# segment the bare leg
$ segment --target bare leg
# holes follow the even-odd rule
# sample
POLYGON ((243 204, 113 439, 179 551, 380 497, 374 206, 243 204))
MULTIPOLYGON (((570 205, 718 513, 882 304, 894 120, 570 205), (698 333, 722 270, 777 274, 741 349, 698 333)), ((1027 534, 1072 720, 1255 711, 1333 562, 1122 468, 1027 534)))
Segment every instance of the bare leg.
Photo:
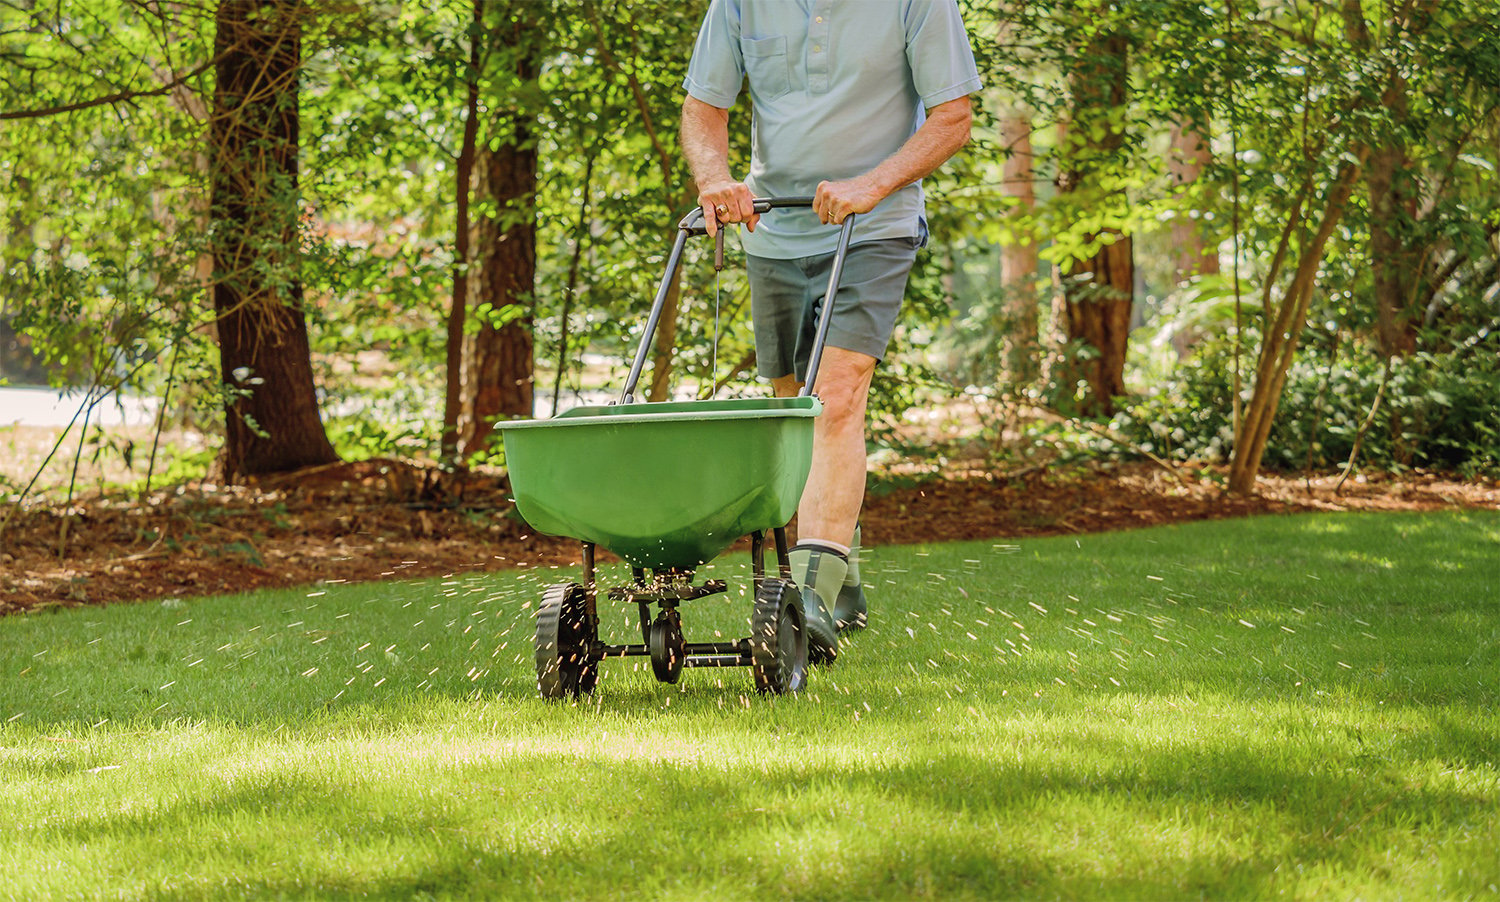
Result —
MULTIPOLYGON (((865 418, 867 395, 877 360, 869 355, 831 346, 824 349, 815 390, 825 407, 815 423, 812 469, 798 511, 798 541, 822 540, 849 547, 862 505, 866 481, 865 418)), ((801 388, 793 375, 771 380, 777 396, 791 396, 801 388)))

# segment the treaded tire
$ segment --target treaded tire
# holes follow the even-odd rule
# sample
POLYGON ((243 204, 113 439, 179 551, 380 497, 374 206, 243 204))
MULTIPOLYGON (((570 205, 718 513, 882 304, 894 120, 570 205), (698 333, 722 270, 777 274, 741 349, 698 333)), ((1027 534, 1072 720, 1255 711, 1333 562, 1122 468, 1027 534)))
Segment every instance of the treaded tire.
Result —
POLYGON ((678 617, 662 614, 650 625, 648 649, 654 675, 662 683, 677 684, 685 663, 684 637, 678 617))
POLYGON ((549 699, 577 698, 580 694, 591 694, 598 683, 598 659, 591 656, 597 637, 588 621, 585 590, 578 583, 556 584, 547 589, 538 611, 535 638, 535 662, 540 696, 549 699))
POLYGON ((757 690, 764 693, 779 694, 800 692, 805 688, 808 670, 808 642, 800 592, 793 583, 777 578, 764 579, 757 594, 751 621, 751 669, 757 690))

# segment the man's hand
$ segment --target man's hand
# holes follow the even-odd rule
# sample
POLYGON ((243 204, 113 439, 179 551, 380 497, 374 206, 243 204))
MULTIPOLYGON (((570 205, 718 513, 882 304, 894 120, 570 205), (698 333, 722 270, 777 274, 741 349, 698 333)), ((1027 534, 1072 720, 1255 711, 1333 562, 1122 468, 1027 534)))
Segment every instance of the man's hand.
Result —
POLYGON ((753 194, 748 186, 742 182, 725 179, 706 186, 700 186, 698 201, 704 212, 707 234, 711 237, 715 236, 721 224, 744 222, 752 232, 760 219, 753 209, 753 194))
POLYGON ((814 209, 823 223, 841 224, 848 215, 867 213, 886 197, 904 185, 918 181, 933 172, 966 143, 969 138, 972 116, 970 99, 966 96, 929 108, 925 122, 903 145, 897 152, 866 173, 843 181, 819 183, 814 201, 814 209))
POLYGON ((869 212, 886 196, 867 175, 851 179, 833 182, 825 181, 819 183, 812 207, 824 224, 841 224, 849 214, 863 214, 869 212))
POLYGON ((753 210, 753 195, 748 186, 732 177, 727 164, 728 142, 728 110, 712 106, 689 95, 684 99, 680 138, 681 146, 699 190, 698 201, 704 212, 706 232, 710 237, 715 236, 721 224, 744 222, 753 231, 759 217, 753 210))

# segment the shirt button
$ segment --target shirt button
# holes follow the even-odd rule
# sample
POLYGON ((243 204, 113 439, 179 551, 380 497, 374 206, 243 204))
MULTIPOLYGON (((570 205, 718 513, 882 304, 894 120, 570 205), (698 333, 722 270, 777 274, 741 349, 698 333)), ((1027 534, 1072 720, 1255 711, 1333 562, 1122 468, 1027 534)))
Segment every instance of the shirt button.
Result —
POLYGON ((824 20, 822 16, 817 16, 815 20, 818 23, 822 23, 824 20))
POLYGON ((814 45, 812 49, 814 53, 821 52, 821 45, 814 45))

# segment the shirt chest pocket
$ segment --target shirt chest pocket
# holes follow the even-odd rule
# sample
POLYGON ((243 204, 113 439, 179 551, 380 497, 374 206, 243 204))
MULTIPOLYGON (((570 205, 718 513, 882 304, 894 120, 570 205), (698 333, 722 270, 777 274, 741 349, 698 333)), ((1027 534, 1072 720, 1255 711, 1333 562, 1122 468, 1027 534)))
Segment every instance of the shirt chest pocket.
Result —
POLYGON ((758 38, 742 38, 741 47, 747 75, 753 92, 764 100, 772 100, 790 92, 790 63, 786 47, 786 36, 780 35, 758 38))

